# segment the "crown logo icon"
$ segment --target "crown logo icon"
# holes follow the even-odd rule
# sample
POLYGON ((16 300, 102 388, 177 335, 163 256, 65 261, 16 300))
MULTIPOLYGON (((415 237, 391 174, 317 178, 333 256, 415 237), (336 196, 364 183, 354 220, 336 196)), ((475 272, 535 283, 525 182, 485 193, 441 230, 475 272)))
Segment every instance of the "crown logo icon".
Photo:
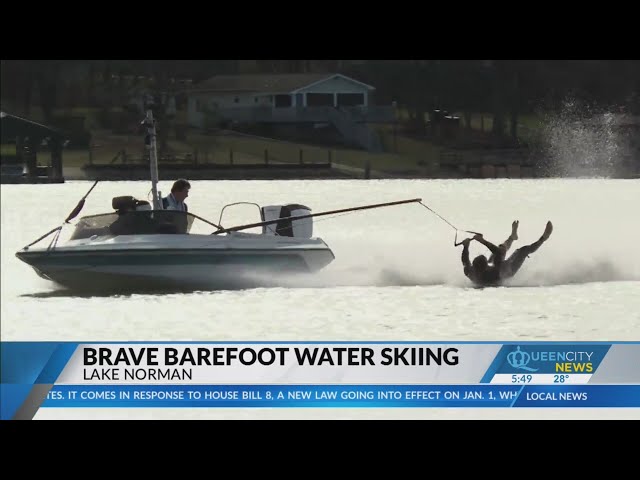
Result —
POLYGON ((531 355, 524 351, 522 351, 519 345, 516 350, 508 354, 507 359, 509 364, 514 368, 534 372, 539 369, 534 369, 527 366, 531 359, 531 355))

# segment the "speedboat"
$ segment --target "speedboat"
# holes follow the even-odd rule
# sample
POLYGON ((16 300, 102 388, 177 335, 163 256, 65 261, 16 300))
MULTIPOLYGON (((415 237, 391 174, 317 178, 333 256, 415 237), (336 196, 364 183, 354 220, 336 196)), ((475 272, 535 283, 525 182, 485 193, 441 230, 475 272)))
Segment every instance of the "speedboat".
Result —
POLYGON ((161 196, 157 189, 158 180, 155 123, 150 109, 142 124, 146 126, 151 170, 151 203, 131 196, 120 196, 112 199, 112 212, 80 217, 68 242, 58 245, 61 229, 80 213, 88 196, 96 185, 97 180, 63 223, 17 252, 16 256, 34 269, 39 276, 74 290, 111 291, 130 291, 155 289, 221 289, 269 284, 274 276, 317 272, 331 263, 336 257, 323 239, 313 236, 313 217, 420 201, 414 199, 314 213, 306 205, 288 203, 280 205, 257 206, 260 222, 226 228, 221 225, 224 211, 231 204, 223 207, 218 225, 190 212, 164 210, 161 196), (209 234, 191 234, 191 227, 196 219, 216 228, 209 234), (32 248, 35 244, 54 234, 47 247, 32 248), (262 228, 258 233, 244 232, 253 228, 262 228))
POLYGON ((191 234, 191 226, 199 217, 187 212, 147 209, 148 202, 137 200, 133 197, 115 197, 112 203, 116 212, 82 217, 76 224, 70 240, 62 245, 52 244, 47 247, 23 249, 15 254, 19 259, 33 267, 39 276, 74 290, 109 290, 226 288, 247 285, 259 285, 275 275, 317 272, 332 262, 335 257, 328 245, 320 238, 312 237, 313 219, 309 217, 292 221, 288 217, 309 215, 310 209, 302 205, 272 205, 260 208, 262 233, 250 233, 231 231, 216 234, 220 229, 210 234, 191 234))
POLYGON ((328 245, 320 238, 313 238, 313 216, 307 206, 294 204, 259 206, 261 222, 227 229, 191 213, 163 209, 161 196, 157 190, 158 168, 155 123, 152 110, 148 110, 142 123, 147 131, 145 142, 149 149, 152 203, 138 200, 131 196, 119 196, 112 199, 112 213, 80 217, 68 242, 58 246, 61 228, 80 213, 87 197, 96 185, 97 180, 62 225, 49 232, 16 253, 18 258, 32 267, 39 276, 71 289, 82 290, 141 290, 161 288, 177 289, 208 288, 224 288, 261 282, 273 275, 292 273, 313 273, 327 266, 335 257, 328 245), (191 234, 190 230, 196 218, 217 228, 212 234, 191 234), (30 248, 51 234, 55 235, 47 247, 30 248), (262 227, 262 233, 249 233, 240 231, 252 227, 262 227))

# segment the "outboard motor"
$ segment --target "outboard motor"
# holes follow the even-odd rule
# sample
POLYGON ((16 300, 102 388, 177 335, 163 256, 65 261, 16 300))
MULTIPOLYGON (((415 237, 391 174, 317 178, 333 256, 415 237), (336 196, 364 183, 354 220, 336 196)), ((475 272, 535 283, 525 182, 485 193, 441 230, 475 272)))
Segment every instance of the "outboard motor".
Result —
POLYGON ((121 196, 112 198, 112 208, 122 213, 129 211, 146 210, 151 210, 149 202, 144 200, 139 200, 132 196, 121 196))
POLYGON ((277 223, 263 226, 263 234, 267 234, 303 238, 311 238, 313 233, 313 218, 308 218, 291 221, 288 217, 307 215, 311 214, 311 209, 303 205, 295 204, 288 204, 286 205, 278 205, 266 206, 261 208, 262 221, 268 221, 280 219, 277 223))
POLYGON ((138 200, 136 204, 136 211, 150 211, 153 209, 152 208, 149 202, 145 200, 138 200))

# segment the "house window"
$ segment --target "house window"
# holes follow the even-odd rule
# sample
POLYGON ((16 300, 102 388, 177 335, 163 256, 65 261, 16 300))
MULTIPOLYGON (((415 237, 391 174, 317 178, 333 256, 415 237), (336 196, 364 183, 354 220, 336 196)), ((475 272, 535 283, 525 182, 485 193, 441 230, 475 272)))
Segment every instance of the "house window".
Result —
POLYGON ((313 107, 318 106, 333 106, 333 94, 331 93, 328 94, 324 93, 307 93, 307 106, 313 107))
POLYGON ((275 95, 275 101, 274 106, 277 108, 284 108, 291 107, 292 105, 292 100, 291 95, 285 94, 281 94, 279 95, 275 95))
POLYGON ((234 103, 239 103, 239 97, 235 97, 234 99, 234 103))
POLYGON ((360 106, 364 105, 364 93, 337 93, 337 106, 360 106))

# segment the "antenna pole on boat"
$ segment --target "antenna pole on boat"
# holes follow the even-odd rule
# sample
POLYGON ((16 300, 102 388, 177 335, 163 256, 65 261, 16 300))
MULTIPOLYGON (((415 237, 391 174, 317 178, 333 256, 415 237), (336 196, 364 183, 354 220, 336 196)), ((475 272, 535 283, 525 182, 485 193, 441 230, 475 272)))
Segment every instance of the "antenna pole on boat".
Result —
POLYGON ((157 155, 156 132, 156 126, 153 117, 153 113, 151 109, 148 109, 146 114, 145 125, 147 129, 147 134, 149 138, 150 154, 150 172, 152 187, 153 210, 162 210, 162 203, 159 197, 157 188, 158 178, 158 162, 157 155))

